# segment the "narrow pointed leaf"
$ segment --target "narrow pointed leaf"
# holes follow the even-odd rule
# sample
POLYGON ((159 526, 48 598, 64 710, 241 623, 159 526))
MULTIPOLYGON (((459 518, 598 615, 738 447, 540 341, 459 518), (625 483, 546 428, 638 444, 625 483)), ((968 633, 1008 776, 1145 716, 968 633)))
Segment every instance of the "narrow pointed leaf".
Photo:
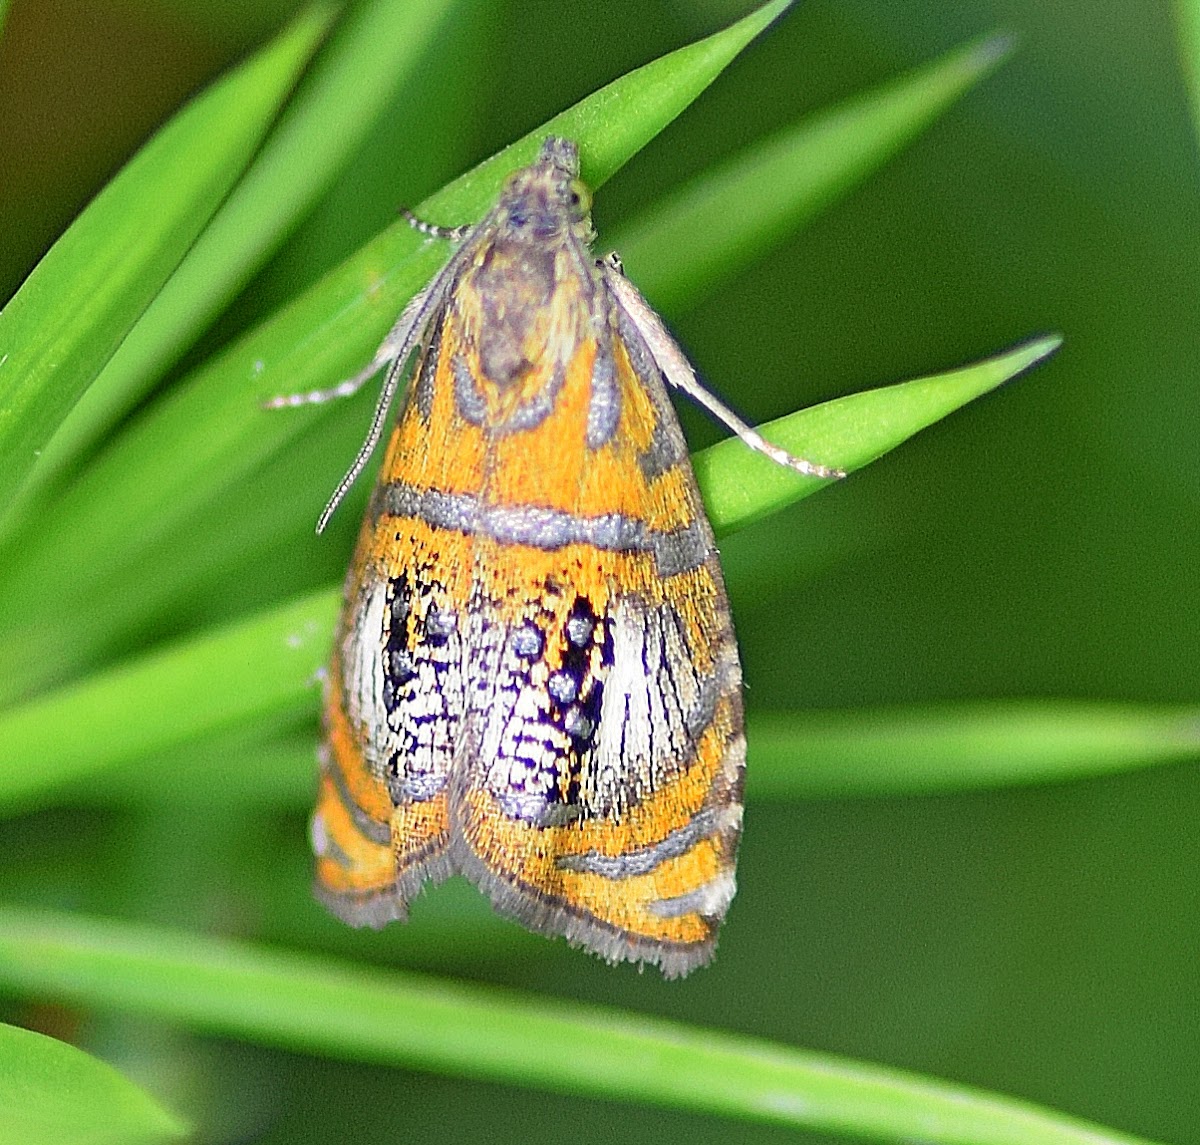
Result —
POLYGON ((874 711, 755 714, 749 721, 748 792, 752 799, 923 793, 1074 780, 1200 757, 1200 710, 1193 707, 1155 707, 1094 702, 1042 701, 1002 701, 874 711))
MULTIPOLYGON (((1200 758, 1200 709, 1187 706, 1160 707, 1060 700, 1010 700, 980 703, 826 712, 747 712, 747 794, 752 802, 803 798, 908 795, 1080 780, 1200 758)), ((176 778, 181 773, 194 777, 185 798, 209 805, 267 807, 303 812, 312 802, 315 723, 311 720, 292 731, 207 739, 184 745, 169 757, 159 753, 99 772, 71 788, 75 800, 94 805, 183 802, 176 778)))
MULTIPOLYGON (((1056 335, 1031 341, 999 356, 950 372, 844 397, 783 417, 759 427, 766 439, 810 460, 852 471, 866 464, 969 401, 1005 383, 1053 353, 1062 342, 1056 335)), ((827 481, 799 475, 746 448, 738 439, 730 438, 694 456, 694 464, 711 520, 718 533, 750 524, 796 501, 827 481)))
POLYGON ((280 712, 316 700, 316 673, 327 655, 336 614, 336 592, 330 591, 282 606, 239 624, 200 636, 88 678, 0 715, 0 807, 26 806, 36 793, 77 780, 79 776, 119 761, 161 750, 252 718, 280 712))
POLYGON ((185 1125, 111 1067, 72 1046, 37 1033, 9 1025, 0 1025, 0 1141, 33 1145, 147 1145, 180 1139, 188 1133, 185 1125))
POLYGON ((556 133, 579 143, 583 178, 594 190, 609 180, 616 172, 700 96, 741 51, 789 7, 793 0, 771 0, 724 30, 661 57, 608 84, 496 154, 425 201, 419 210, 422 219, 449 224, 475 221, 488 210, 508 173, 533 161, 545 136, 556 133))
POLYGON ((0 504, 6 511, 53 433, 170 274, 246 164, 329 22, 330 5, 308 7, 272 44, 191 102, 149 141, 91 203, 51 249, 0 314, 0 504))
POLYGON ((1190 97, 1193 130, 1200 141, 1200 0, 1174 0, 1174 7, 1179 59, 1184 80, 1190 97))
POLYGON ((1011 47, 1008 38, 995 37, 963 47, 920 69, 826 111, 753 146, 679 190, 607 239, 621 254, 629 275, 655 304, 675 314, 694 303, 722 279, 733 275, 854 187, 915 138, 1003 60, 1011 47))
POLYGON ((553 1002, 410 974, 385 973, 334 960, 127 924, 0 908, 0 982, 9 988, 93 1006, 107 1006, 173 1020, 194 1028, 305 1052, 504 1082, 530 1088, 634 1101, 889 1142, 918 1141, 948 1145, 1135 1145, 1138 1139, 1022 1101, 907 1072, 630 1013, 553 1002))
MULTIPOLYGON (((75 803, 90 806, 121 806, 163 804, 303 812, 310 810, 315 790, 318 734, 315 709, 287 719, 263 718, 212 733, 191 731, 185 743, 157 747, 151 755, 144 755, 139 744, 127 744, 125 750, 133 753, 127 762, 100 765, 76 776, 69 789, 75 803), (182 774, 193 779, 183 791, 177 779, 182 774)), ((787 787, 788 730, 786 725, 780 730, 772 773, 776 778, 771 789, 787 787)), ((0 809, 5 805, 4 787, 0 784, 0 809)))

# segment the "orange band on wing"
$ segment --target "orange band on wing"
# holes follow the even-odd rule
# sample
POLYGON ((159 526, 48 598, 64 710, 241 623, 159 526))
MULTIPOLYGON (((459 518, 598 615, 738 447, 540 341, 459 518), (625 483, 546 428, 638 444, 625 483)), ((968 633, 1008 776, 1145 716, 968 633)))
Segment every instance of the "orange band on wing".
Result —
POLYGON ((314 847, 317 853, 317 877, 321 885, 330 892, 360 894, 388 889, 395 883, 396 865, 391 844, 370 839, 360 830, 334 783, 327 775, 322 775, 313 825, 314 847))

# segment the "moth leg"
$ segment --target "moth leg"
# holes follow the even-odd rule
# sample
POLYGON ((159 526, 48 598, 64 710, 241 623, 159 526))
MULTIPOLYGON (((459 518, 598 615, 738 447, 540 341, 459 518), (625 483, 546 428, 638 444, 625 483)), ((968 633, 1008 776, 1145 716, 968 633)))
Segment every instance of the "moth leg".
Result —
POLYGON ((668 384, 688 396, 739 437, 743 443, 777 463, 807 476, 823 478, 843 478, 847 472, 839 468, 827 466, 797 457, 765 440, 756 430, 741 419, 700 382, 686 357, 659 317, 624 275, 620 259, 614 251, 597 263, 618 304, 638 331, 668 384))
MULTIPOLYGON (((272 398, 264 403, 265 408, 274 409, 322 402, 354 394, 372 377, 386 366, 387 370, 367 435, 354 460, 329 499, 318 520, 316 532, 321 533, 339 504, 367 465, 382 435, 390 407, 397 391, 408 359, 424 340, 431 325, 444 308, 447 296, 459 272, 463 253, 460 249, 425 288, 411 299, 396 322, 377 349, 370 363, 354 376, 332 387, 272 398)), ((445 237, 462 238, 471 228, 456 228, 445 232, 445 237)), ((422 228, 430 228, 433 224, 422 224, 422 228)))
POLYGON ((350 393, 386 364, 388 367, 367 435, 351 465, 331 495, 317 522, 316 533, 321 533, 336 509, 368 463, 381 437, 408 358, 423 340, 431 324, 443 308, 450 284, 458 269, 453 258, 423 291, 413 297, 378 349, 371 363, 360 373, 342 385, 351 387, 350 393))
POLYGON ((321 404, 339 398, 352 396, 384 367, 410 352, 415 345, 414 329, 419 322, 423 328, 429 316, 427 309, 433 284, 413 297, 375 352, 371 361, 358 373, 331 386, 303 392, 276 396, 265 400, 262 404, 265 409, 291 408, 309 404, 321 404))

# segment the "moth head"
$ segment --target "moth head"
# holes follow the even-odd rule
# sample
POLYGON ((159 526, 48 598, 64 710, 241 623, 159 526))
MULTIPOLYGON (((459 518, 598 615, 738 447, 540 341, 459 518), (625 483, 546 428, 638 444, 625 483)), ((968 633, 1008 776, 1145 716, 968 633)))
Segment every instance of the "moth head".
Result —
POLYGON ((497 223, 514 239, 543 243, 563 240, 570 234, 587 242, 591 239, 590 209, 591 193, 579 177, 579 152, 575 142, 551 135, 544 142, 535 163, 510 175, 499 200, 497 223))

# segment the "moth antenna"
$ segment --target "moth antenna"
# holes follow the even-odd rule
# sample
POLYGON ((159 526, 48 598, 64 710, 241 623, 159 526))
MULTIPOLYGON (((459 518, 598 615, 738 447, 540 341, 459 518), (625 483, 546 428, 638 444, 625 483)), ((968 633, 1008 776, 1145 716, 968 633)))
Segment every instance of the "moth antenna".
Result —
POLYGON ((337 486, 318 519, 316 532, 321 534, 332 515, 368 462, 381 437, 389 408, 394 398, 406 363, 421 340, 435 315, 443 306, 448 288, 456 273, 457 254, 438 274, 432 283, 411 300, 376 352, 371 364, 352 380, 360 384, 387 364, 388 368, 375 408, 369 432, 351 466, 337 486))
POLYGON ((335 489, 318 519, 316 530, 318 534, 322 533, 331 516, 367 465, 381 437, 391 403, 395 395, 407 357, 394 359, 388 370, 376 404, 369 431, 352 464, 335 489))
POLYGON ((452 227, 448 227, 424 221, 407 208, 400 208, 400 213, 415 230, 430 236, 454 242, 462 241, 467 235, 475 224, 463 224, 452 227))
POLYGON ((297 407, 309 404, 319 404, 353 395, 368 381, 379 372, 383 362, 374 360, 359 373, 331 387, 321 388, 303 392, 276 396, 265 400, 261 404, 263 409, 272 410, 297 407))

